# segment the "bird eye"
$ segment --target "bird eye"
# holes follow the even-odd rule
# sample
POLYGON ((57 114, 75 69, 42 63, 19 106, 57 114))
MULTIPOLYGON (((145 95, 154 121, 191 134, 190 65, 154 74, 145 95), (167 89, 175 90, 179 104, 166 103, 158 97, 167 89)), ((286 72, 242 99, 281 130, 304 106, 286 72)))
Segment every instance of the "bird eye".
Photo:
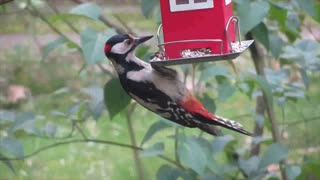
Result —
POLYGON ((125 43, 128 45, 129 45, 133 42, 132 41, 131 39, 127 39, 126 41, 125 39, 125 43))

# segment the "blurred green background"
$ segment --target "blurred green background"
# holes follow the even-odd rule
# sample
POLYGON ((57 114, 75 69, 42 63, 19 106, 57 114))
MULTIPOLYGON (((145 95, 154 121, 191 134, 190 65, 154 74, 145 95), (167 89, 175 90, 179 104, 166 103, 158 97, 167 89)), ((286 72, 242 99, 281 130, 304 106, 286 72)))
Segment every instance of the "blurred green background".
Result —
MULTIPOLYGON (((170 123, 131 101, 124 95, 116 79, 116 75, 109 61, 104 56, 102 49, 104 42, 112 35, 123 32, 139 35, 155 34, 161 21, 158 0, 85 1, 75 0, 68 1, 52 0, 16 0, 0 4, 0 179, 180 179, 320 179, 320 141, 318 130, 320 126, 320 25, 320 2, 296 0, 291 1, 279 0, 238 0, 233 3, 235 15, 240 16, 243 38, 253 38, 256 42, 252 49, 248 50, 237 59, 233 61, 200 64, 196 66, 186 65, 174 67, 180 74, 185 83, 211 112, 239 122, 250 131, 256 130, 253 138, 223 129, 224 137, 214 137, 202 133, 197 129, 188 129, 170 123), (275 128, 270 121, 270 113, 266 107, 272 108, 277 123, 275 128), (274 131, 279 132, 278 140, 271 137, 274 131), (268 102, 262 100, 263 92, 268 102)), ((158 50, 155 38, 137 50, 137 56, 145 60, 158 50)))

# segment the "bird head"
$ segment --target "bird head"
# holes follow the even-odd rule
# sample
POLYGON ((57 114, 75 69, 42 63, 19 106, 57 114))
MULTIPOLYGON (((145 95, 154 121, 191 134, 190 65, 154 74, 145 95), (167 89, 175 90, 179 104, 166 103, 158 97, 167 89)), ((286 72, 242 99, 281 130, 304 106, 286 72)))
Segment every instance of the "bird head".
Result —
POLYGON ((105 42, 104 50, 105 54, 108 58, 119 55, 124 55, 126 56, 131 53, 135 50, 137 46, 146 41, 152 38, 154 36, 147 36, 139 37, 135 37, 129 34, 120 34, 118 35, 113 36, 105 42))

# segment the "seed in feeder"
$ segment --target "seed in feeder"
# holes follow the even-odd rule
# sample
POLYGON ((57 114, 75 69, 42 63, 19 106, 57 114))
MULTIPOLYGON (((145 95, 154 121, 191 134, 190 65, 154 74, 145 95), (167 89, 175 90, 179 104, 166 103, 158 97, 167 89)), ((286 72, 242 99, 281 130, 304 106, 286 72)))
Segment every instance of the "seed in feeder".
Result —
POLYGON ((248 46, 249 45, 245 43, 233 42, 235 43, 231 43, 232 49, 232 51, 237 53, 240 52, 244 51, 248 46))
POLYGON ((159 61, 166 60, 165 53, 162 51, 157 51, 159 52, 155 52, 154 55, 153 55, 149 58, 153 61, 159 61))
POLYGON ((199 48, 197 49, 185 49, 180 52, 181 57, 184 58, 189 58, 200 57, 205 56, 212 55, 212 52, 210 48, 199 48))

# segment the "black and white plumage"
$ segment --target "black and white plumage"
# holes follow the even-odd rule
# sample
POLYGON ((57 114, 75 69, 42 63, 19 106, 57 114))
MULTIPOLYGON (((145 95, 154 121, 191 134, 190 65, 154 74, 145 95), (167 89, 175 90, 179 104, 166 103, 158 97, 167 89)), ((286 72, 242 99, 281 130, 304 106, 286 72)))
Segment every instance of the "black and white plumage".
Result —
POLYGON ((134 51, 138 45, 152 38, 152 36, 148 36, 137 38, 127 34, 123 34, 113 36, 106 42, 104 50, 105 53, 112 63, 118 74, 120 82, 123 88, 128 94, 131 97, 140 104, 151 111, 167 119, 184 126, 192 128, 198 128, 212 135, 218 135, 219 131, 216 129, 215 125, 221 126, 250 136, 252 134, 242 128, 242 125, 234 121, 223 118, 210 113, 203 106, 189 91, 179 79, 176 71, 165 67, 158 67, 154 68, 149 64, 137 58, 134 51))

